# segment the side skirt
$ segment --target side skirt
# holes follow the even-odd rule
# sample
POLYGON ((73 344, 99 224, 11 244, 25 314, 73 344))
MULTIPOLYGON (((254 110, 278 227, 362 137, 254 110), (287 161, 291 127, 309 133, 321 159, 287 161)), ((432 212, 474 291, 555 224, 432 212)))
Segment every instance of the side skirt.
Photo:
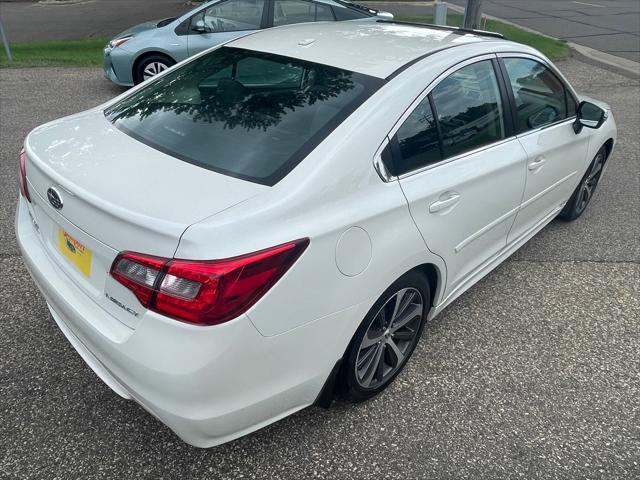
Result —
POLYGON ((438 305, 434 305, 427 318, 428 321, 435 317, 457 298, 463 293, 489 273, 499 265, 529 240, 557 216, 564 206, 564 203, 552 211, 533 227, 517 239, 513 241, 487 260, 474 271, 452 292, 438 305))

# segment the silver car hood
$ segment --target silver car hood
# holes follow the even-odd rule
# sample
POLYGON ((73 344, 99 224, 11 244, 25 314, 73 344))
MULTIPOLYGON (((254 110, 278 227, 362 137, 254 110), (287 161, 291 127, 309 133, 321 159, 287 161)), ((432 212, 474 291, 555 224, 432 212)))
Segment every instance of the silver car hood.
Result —
POLYGON ((155 20, 146 22, 134 26, 118 34, 113 38, 119 38, 130 35, 135 35, 146 31, 158 29, 158 24, 164 20, 164 19, 155 20))

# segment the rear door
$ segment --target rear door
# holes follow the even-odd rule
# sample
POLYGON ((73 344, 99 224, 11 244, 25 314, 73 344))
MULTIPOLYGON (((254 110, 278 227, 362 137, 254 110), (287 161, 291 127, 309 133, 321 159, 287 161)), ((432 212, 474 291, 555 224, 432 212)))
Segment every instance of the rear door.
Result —
POLYGON ((570 90, 556 73, 540 59, 534 57, 501 55, 500 61, 508 88, 508 93, 512 96, 517 137, 527 154, 526 184, 521 207, 509 236, 509 242, 516 240, 559 211, 570 196, 586 167, 588 135, 576 135, 572 125, 575 119, 577 101, 570 90))
POLYGON ((267 0, 223 0, 200 11, 192 17, 188 34, 188 51, 191 56, 216 45, 222 44, 241 36, 260 29, 266 25, 268 15, 267 0))
POLYGON ((429 94, 418 100, 402 120, 391 140, 393 168, 408 201, 411 213, 430 250, 444 258, 447 268, 447 281, 445 297, 456 291, 473 272, 479 269, 488 259, 505 247, 507 236, 519 207, 524 186, 524 164, 526 155, 520 143, 512 136, 510 112, 504 99, 504 87, 496 74, 497 62, 494 55, 490 55, 467 61, 443 75, 429 94))

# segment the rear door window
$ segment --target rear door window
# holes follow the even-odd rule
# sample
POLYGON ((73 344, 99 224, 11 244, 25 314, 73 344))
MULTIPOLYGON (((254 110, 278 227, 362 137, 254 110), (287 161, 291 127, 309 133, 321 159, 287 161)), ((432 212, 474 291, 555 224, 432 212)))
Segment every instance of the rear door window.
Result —
POLYGON ((468 65, 454 72, 439 83, 418 105, 409 115, 398 129, 391 144, 392 164, 386 167, 395 175, 400 175, 500 140, 505 138, 505 122, 502 100, 495 71, 492 62, 488 60, 468 65))
POLYGON ((469 65, 458 70, 442 81, 431 91, 441 132, 444 157, 449 157, 478 148, 505 138, 505 122, 500 93, 496 75, 491 61, 487 60, 469 65))
POLYGON ((393 169, 395 175, 400 175, 436 162, 442 159, 439 142, 438 128, 427 96, 411 113, 398 130, 396 134, 399 150, 393 169))

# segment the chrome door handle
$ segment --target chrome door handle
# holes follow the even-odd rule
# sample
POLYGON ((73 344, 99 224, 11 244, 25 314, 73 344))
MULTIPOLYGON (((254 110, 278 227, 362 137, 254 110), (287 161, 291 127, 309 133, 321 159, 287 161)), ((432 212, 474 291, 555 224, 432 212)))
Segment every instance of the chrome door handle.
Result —
POLYGON ((546 159, 543 157, 538 157, 532 161, 528 164, 528 170, 532 171, 537 170, 538 170, 546 163, 546 159))
POLYGON ((430 204, 429 209, 429 213, 436 213, 441 211, 452 207, 458 203, 461 195, 456 192, 447 192, 442 194, 438 200, 430 204))

